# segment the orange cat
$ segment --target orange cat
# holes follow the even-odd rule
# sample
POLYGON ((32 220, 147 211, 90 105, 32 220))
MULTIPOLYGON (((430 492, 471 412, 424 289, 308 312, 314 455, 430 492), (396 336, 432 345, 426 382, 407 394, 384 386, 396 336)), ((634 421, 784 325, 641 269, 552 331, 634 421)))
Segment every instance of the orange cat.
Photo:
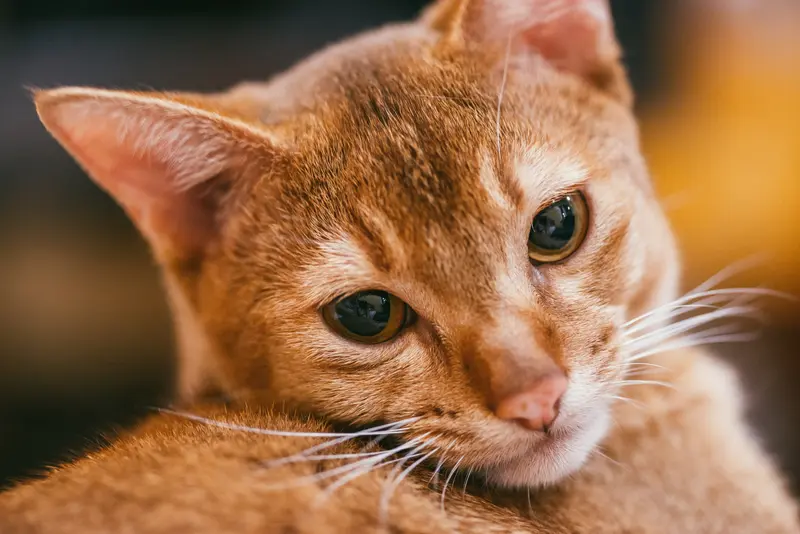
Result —
POLYGON ((769 462, 746 434, 728 372, 690 351, 655 360, 657 353, 720 339, 710 331, 680 337, 681 333, 744 310, 733 294, 704 288, 679 299, 677 292, 678 259, 672 236, 649 183, 608 8, 603 0, 452 0, 437 3, 416 23, 383 28, 329 48, 267 84, 245 84, 216 95, 141 93, 72 87, 40 92, 35 96, 42 122, 96 182, 116 198, 150 243, 162 268, 175 319, 181 360, 180 391, 186 403, 220 390, 242 404, 280 407, 280 413, 314 415, 334 427, 366 429, 380 444, 344 442, 304 451, 303 433, 323 430, 276 414, 238 414, 249 426, 233 434, 164 416, 109 450, 0 498, 10 528, 73 531, 281 531, 317 532, 389 527, 401 532, 495 531, 674 532, 798 532, 796 510, 769 462), (456 475, 479 482, 447 515, 435 506, 439 496, 419 486, 427 468, 450 484, 456 475), (349 461, 328 489, 289 490, 298 475, 310 475, 326 461, 349 461), (271 466, 285 490, 270 505, 261 471, 271 466), (585 465, 602 440, 626 470, 614 470, 603 457, 585 465), (321 491, 336 500, 318 515, 307 513, 308 499, 321 491), (368 499, 389 463, 394 469, 378 503, 368 499), (666 321, 698 306, 713 311, 671 325, 666 321), (639 387, 640 410, 613 405, 639 387), (635 376, 657 360, 662 367, 660 381, 635 376), (266 433, 302 432, 296 439, 248 435, 258 426, 266 433), (529 510, 519 496, 535 491, 529 510))

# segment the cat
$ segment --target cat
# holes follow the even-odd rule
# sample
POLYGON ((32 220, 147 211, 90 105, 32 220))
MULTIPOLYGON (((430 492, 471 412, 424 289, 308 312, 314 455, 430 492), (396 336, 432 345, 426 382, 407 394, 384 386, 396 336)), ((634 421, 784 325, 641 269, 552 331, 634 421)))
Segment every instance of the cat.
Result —
POLYGON ((178 398, 192 413, 243 420, 247 428, 230 434, 164 413, 116 446, 3 495, 0 504, 8 530, 257 531, 282 523, 284 531, 315 532, 390 528, 400 532, 499 531, 580 532, 798 532, 797 511, 773 465, 748 434, 741 417, 735 382, 724 367, 687 347, 714 340, 712 331, 681 338, 676 335, 742 309, 736 299, 747 291, 713 291, 710 283, 680 298, 678 249, 651 185, 640 150, 633 101, 607 3, 602 0, 439 0, 413 23, 388 26, 329 47, 267 83, 244 83, 218 94, 137 92, 75 87, 38 91, 34 97, 42 123, 97 183, 117 200, 149 243, 160 266, 175 320, 180 365, 178 398), (252 436, 260 428, 284 433, 363 429, 381 444, 344 441, 322 455, 297 455, 309 445, 302 436, 252 436), (293 489, 291 481, 350 458, 360 462, 337 472, 326 513, 309 514, 307 499, 321 488, 293 489), (441 487, 463 475, 464 499, 441 497, 450 510, 436 513, 438 496, 421 483, 449 472, 441 487), (277 462, 283 491, 272 506, 257 473, 277 462), (195 403, 222 392, 238 405, 234 417, 195 403), (393 460, 387 501, 368 502, 393 460), (668 321, 700 307, 709 313, 670 325, 668 321), (242 406, 280 407, 279 412, 257 413, 242 406), (623 467, 598 454, 602 443, 623 467), (364 477, 350 479, 351 469, 364 467, 364 477))
POLYGON ((786 534, 800 532, 795 505, 786 494, 778 474, 742 424, 740 399, 730 370, 691 348, 663 355, 661 362, 672 367, 657 378, 671 380, 676 388, 631 388, 630 402, 614 405, 614 417, 619 423, 604 444, 573 477, 549 488, 536 490, 487 488, 473 476, 424 463, 404 477, 407 466, 388 460, 387 450, 367 440, 393 431, 387 425, 366 435, 333 433, 330 425, 313 418, 286 415, 279 410, 213 405, 191 407, 194 420, 170 413, 156 415, 106 449, 70 465, 57 468, 44 480, 26 484, 0 495, 0 530, 3 534, 54 533, 77 534, 136 533, 169 534, 187 532, 200 534, 237 533, 411 533, 660 534, 786 534))

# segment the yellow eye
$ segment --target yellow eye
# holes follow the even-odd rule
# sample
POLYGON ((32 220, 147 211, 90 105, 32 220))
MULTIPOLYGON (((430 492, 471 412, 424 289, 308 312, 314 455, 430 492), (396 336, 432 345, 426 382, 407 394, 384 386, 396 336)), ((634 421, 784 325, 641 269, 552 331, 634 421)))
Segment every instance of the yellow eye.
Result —
POLYGON ((528 254, 531 261, 540 264, 557 262, 565 259, 575 252, 584 240, 588 229, 589 215, 588 207, 585 199, 581 193, 575 192, 567 195, 546 207, 536 214, 531 226, 528 242, 528 254))
POLYGON ((337 333, 343 337, 367 344, 376 344, 385 342, 393 338, 408 324, 412 313, 408 305, 397 297, 384 291, 368 290, 338 300, 322 308, 322 316, 326 323, 337 333))

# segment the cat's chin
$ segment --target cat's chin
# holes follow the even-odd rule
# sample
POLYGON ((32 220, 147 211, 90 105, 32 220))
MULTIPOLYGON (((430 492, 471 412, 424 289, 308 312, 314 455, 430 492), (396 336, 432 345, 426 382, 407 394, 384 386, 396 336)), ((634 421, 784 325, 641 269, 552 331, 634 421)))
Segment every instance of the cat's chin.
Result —
POLYGON ((538 488, 555 484, 579 470, 606 434, 610 425, 610 415, 606 412, 598 414, 584 425, 578 428, 564 429, 536 442, 531 448, 530 452, 489 468, 485 475, 488 482, 497 486, 538 488))

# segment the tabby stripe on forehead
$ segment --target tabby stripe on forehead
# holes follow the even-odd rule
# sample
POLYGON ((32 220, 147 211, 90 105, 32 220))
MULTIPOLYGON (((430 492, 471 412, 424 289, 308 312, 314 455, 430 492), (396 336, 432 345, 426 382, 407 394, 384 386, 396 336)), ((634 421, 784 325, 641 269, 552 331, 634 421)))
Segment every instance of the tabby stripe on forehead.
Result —
POLYGON ((385 214, 375 211, 369 213, 363 212, 354 218, 358 234, 356 238, 364 252, 372 262, 375 268, 385 273, 390 272, 392 268, 400 268, 405 265, 407 256, 404 245, 399 236, 393 224, 385 214))
POLYGON ((358 235, 354 237, 359 243, 363 252, 367 255, 374 266, 378 269, 384 272, 388 272, 390 268, 390 248, 385 242, 381 235, 376 232, 371 220, 365 220, 360 217, 355 217, 354 221, 358 228, 358 235))
POLYGON ((501 175, 505 173, 496 172, 492 164, 492 159, 488 157, 484 157, 482 161, 479 178, 480 178, 480 183, 490 200, 504 211, 511 211, 521 205, 522 198, 522 194, 516 182, 504 178, 501 175))

